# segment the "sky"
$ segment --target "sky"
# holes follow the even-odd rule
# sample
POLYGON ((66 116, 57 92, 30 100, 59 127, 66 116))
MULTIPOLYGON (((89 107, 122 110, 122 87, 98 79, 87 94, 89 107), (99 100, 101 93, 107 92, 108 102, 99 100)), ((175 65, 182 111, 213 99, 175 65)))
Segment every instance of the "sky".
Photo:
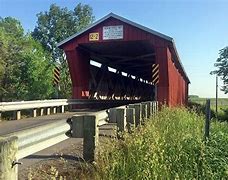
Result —
MULTIPOLYGON (((88 0, 84 1, 68 0, 0 0, 0 17, 12 16, 20 21, 26 31, 32 31, 36 25, 37 18, 36 14, 40 12, 48 11, 51 4, 55 3, 60 6, 73 10, 78 3, 87 4, 93 8, 94 17, 98 20, 109 13, 112 12, 128 19, 174 38, 177 49, 183 65, 191 82, 189 89, 189 94, 208 98, 215 97, 215 75, 210 75, 209 72, 215 69, 214 64, 218 56, 219 50, 227 46, 228 46, 228 0, 88 0)), ((228 97, 221 91, 219 91, 219 97, 228 97)), ((220 79, 219 85, 221 88, 222 82, 220 79)))

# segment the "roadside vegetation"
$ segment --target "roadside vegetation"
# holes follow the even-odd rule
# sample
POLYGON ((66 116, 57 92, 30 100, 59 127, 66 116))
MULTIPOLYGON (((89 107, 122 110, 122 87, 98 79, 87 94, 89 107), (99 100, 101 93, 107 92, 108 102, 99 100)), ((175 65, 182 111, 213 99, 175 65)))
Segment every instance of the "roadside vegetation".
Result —
MULTIPOLYGON (((218 98, 218 112, 216 116, 216 113, 215 98, 210 98, 211 102, 211 110, 212 118, 215 118, 220 121, 228 121, 228 98, 218 98)), ((205 108, 206 98, 201 98, 197 96, 190 96, 189 99, 189 107, 199 113, 203 113, 205 112, 205 108)))
POLYGON ((124 135, 124 140, 119 141, 113 140, 100 152, 96 168, 95 175, 96 179, 215 179, 228 178, 228 130, 226 121, 222 123, 214 121, 211 124, 210 139, 204 142, 204 116, 187 110, 188 109, 174 109, 164 108, 157 116, 150 119, 143 127, 136 129, 134 133, 124 135))
POLYGON ((144 125, 137 128, 131 133, 124 134, 122 140, 105 138, 100 138, 99 154, 96 162, 92 164, 88 164, 81 162, 70 164, 65 161, 61 161, 61 165, 56 161, 49 165, 45 161, 45 167, 36 168, 35 171, 31 170, 29 175, 31 179, 36 179, 40 177, 44 177, 58 179, 107 179, 111 180, 120 179, 130 179, 134 180, 143 179, 228 179, 228 127, 227 122, 220 122, 213 119, 211 123, 210 138, 205 141, 204 136, 204 115, 185 108, 168 108, 164 107, 156 116, 149 118, 144 125))

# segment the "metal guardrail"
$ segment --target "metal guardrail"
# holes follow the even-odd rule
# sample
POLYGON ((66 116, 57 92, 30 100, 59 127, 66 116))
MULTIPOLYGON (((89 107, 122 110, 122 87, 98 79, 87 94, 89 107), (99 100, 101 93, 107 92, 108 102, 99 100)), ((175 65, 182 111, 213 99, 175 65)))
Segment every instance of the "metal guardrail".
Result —
MULTIPOLYGON (((69 138, 69 135, 72 128, 70 124, 71 123, 68 123, 66 119, 64 119, 59 121, 47 124, 24 130, 8 134, 6 135, 9 136, 17 136, 18 138, 18 152, 17 156, 16 156, 18 160, 35 153, 39 151, 61 142, 69 138)), ((98 121, 99 121, 98 126, 104 125, 105 124, 109 122, 107 122, 108 116, 108 111, 104 110, 102 111, 96 112, 98 121)))
POLYGON ((113 106, 111 107, 119 106, 124 104, 135 103, 140 102, 140 100, 100 100, 80 99, 53 99, 51 100, 44 100, 28 101, 8 102, 0 102, 0 120, 1 118, 1 113, 11 111, 15 111, 14 115, 14 119, 19 120, 17 119, 21 119, 21 110, 32 110, 31 115, 32 117, 36 117, 38 113, 37 112, 38 109, 40 111, 39 115, 41 116, 44 115, 44 110, 47 115, 51 114, 51 107, 54 115, 57 111, 57 107, 60 107, 60 112, 63 113, 65 112, 65 106, 76 105, 83 107, 91 107, 91 106, 99 108, 103 107, 107 108, 113 106))
MULTIPOLYGON (((20 163, 16 161, 41 150, 45 149, 62 141, 70 137, 79 138, 83 138, 83 158, 87 161, 95 160, 96 156, 96 150, 98 145, 98 141, 99 131, 98 127, 107 123, 116 123, 117 127, 117 132, 125 131, 129 123, 135 126, 143 124, 148 117, 155 115, 158 109, 158 102, 144 102, 142 103, 133 104, 96 112, 90 113, 80 113, 80 115, 75 115, 70 119, 67 120, 65 119, 59 121, 25 130, 5 135, 5 137, 0 137, 0 159, 3 161, 0 161, 0 179, 9 180, 13 180, 17 178, 17 168, 14 166, 20 163)), ((118 139, 118 132, 117 137, 118 139)))
POLYGON ((121 104, 131 102, 133 103, 140 102, 140 100, 101 100, 77 99, 55 99, 53 100, 45 100, 27 101, 9 102, 0 102, 0 112, 15 111, 20 110, 31 109, 35 109, 49 107, 55 107, 71 105, 83 105, 100 104, 105 104, 109 103, 114 104, 121 104))
POLYGON ((49 147, 62 141, 67 139, 66 132, 70 130, 70 125, 66 123, 66 120, 62 120, 53 123, 40 126, 25 130, 9 134, 6 136, 17 136, 18 138, 18 150, 17 159, 21 159, 29 155, 49 147))
POLYGON ((49 107, 62 106, 69 105, 68 100, 66 99, 58 99, 54 100, 45 100, 27 101, 9 102, 1 102, 0 105, 0 112, 13 111, 19 110, 30 109, 40 108, 49 107))

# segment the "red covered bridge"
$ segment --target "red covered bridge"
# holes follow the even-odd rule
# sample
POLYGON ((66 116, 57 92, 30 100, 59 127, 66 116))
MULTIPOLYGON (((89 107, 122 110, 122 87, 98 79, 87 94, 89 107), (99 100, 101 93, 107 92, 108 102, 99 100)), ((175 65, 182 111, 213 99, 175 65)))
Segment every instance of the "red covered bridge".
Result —
POLYGON ((182 65, 172 38, 143 26, 111 13, 93 24, 79 33, 75 34, 58 44, 58 46, 65 51, 68 63, 73 86, 72 93, 74 99, 106 99, 113 100, 117 99, 128 100, 136 99, 147 100, 157 100, 161 103, 165 103, 171 106, 186 104, 188 97, 188 85, 190 82, 182 65), (101 66, 94 66, 93 61, 98 62, 101 66))

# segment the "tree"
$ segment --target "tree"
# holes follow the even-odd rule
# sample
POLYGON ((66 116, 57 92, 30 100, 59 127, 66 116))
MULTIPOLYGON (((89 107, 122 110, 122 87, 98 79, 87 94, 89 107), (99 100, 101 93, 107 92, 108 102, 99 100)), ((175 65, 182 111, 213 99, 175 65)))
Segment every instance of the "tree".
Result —
POLYGON ((54 90, 52 86, 53 74, 52 75, 53 66, 50 60, 50 54, 45 51, 41 44, 33 39, 29 34, 25 35, 22 27, 19 21, 11 17, 5 18, 0 18, 0 84, 0 101, 24 100, 39 99, 50 98, 54 90))
POLYGON ((219 51, 219 57, 217 59, 215 64, 213 65, 218 69, 213 71, 209 74, 215 74, 220 77, 221 77, 222 81, 223 81, 223 85, 221 89, 226 95, 228 92, 228 46, 224 48, 219 51))
POLYGON ((0 27, 5 30, 5 31, 8 35, 19 39, 23 37, 24 33, 24 30, 20 22, 14 18, 10 17, 8 17, 4 18, 0 17, 0 27))
POLYGON ((0 80, 4 74, 7 63, 4 61, 12 52, 10 52, 10 48, 12 50, 14 50, 13 53, 18 51, 20 49, 15 49, 14 43, 13 43, 15 38, 17 37, 18 40, 22 38, 23 34, 23 29, 19 21, 11 17, 2 18, 0 17, 0 57, 0 80), (11 43, 9 42, 12 41, 11 43), (13 38, 10 38, 11 37, 13 38))
POLYGON ((63 51, 57 47, 57 43, 65 39, 75 33, 76 33, 84 28, 94 21, 94 17, 93 15, 92 8, 88 5, 82 5, 80 2, 74 9, 73 11, 66 8, 62 8, 54 4, 51 5, 49 11, 41 12, 37 15, 38 19, 37 21, 37 25, 31 35, 42 44, 44 48, 50 52, 52 57, 52 62, 60 64, 61 69, 60 86, 61 91, 60 92, 61 97, 67 98, 70 97, 71 91, 71 83, 68 69, 65 57, 63 51))
POLYGON ((51 57, 49 53, 45 51, 42 45, 31 37, 32 36, 28 35, 25 37, 24 46, 24 52, 20 55, 23 60, 23 64, 21 67, 20 88, 23 87, 23 90, 19 91, 21 92, 20 96, 24 99, 28 99, 29 96, 29 100, 34 99, 41 99, 52 98, 54 94, 53 81, 53 72, 54 66, 52 62, 51 64, 51 57))

